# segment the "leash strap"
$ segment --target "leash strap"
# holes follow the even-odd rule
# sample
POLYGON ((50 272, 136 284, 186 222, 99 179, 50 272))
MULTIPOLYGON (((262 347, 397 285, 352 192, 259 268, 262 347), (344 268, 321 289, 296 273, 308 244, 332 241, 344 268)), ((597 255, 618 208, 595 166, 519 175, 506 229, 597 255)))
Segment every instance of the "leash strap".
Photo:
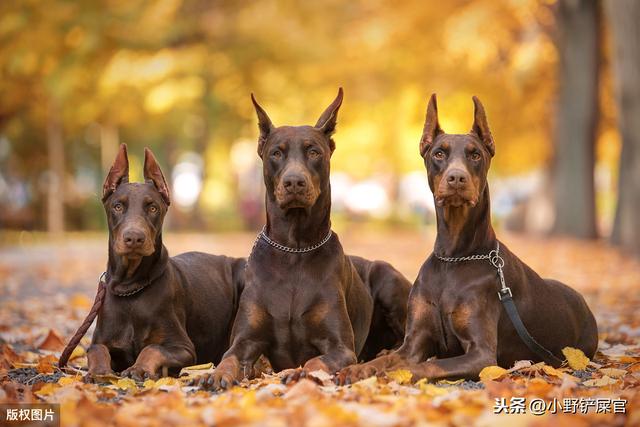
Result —
POLYGON ((488 259, 492 266, 496 268, 500 284, 500 289, 498 293, 499 298, 508 316, 518 335, 528 348, 544 361, 548 361, 555 365, 559 366, 564 362, 535 340, 531 335, 524 324, 514 303, 511 288, 506 286, 503 270, 505 264, 504 259, 499 255, 500 245, 498 241, 496 249, 491 251, 488 255, 474 255, 456 258, 450 257, 441 257, 434 254, 439 260, 446 262, 455 262, 488 259))

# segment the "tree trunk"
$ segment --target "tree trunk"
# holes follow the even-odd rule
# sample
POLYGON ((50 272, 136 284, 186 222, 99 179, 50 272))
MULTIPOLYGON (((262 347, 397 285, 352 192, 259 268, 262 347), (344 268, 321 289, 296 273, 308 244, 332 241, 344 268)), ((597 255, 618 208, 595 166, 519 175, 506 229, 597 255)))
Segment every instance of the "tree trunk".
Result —
POLYGON ((595 238, 597 234, 595 214, 595 191, 594 178, 596 129, 598 117, 599 17, 599 2, 594 0, 562 0, 558 2, 557 15, 559 64, 559 90, 558 111, 555 135, 554 193, 555 203, 555 217, 554 232, 582 238, 595 238))
POLYGON ((607 5, 608 17, 613 37, 613 59, 619 129, 622 141, 618 186, 618 201, 612 236, 612 242, 626 248, 640 256, 640 27, 637 22, 640 17, 640 0, 608 0, 607 5))
POLYGON ((48 106, 47 125, 47 143, 49 170, 48 176, 47 209, 47 220, 48 230, 51 234, 58 235, 64 231, 64 150, 62 131, 57 103, 50 101, 48 106))

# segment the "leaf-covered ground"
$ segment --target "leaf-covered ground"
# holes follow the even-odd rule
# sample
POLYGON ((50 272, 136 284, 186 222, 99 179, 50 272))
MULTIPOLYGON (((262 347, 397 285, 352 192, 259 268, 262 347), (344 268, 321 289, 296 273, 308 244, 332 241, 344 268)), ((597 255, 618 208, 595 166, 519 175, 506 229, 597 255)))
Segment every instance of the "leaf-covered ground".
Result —
MULTIPOLYGON (((106 235, 69 235, 65 241, 50 242, 40 236, 24 233, 0 238, 0 402, 61 402, 63 425, 228 425, 247 424, 280 426, 295 425, 329 426, 352 425, 383 426, 406 425, 505 425, 640 425, 640 264, 603 243, 525 237, 501 233, 502 241, 543 276, 561 279, 583 293, 597 317, 600 333, 600 349, 593 361, 580 360, 580 355, 569 355, 570 365, 557 369, 524 361, 509 370, 495 368, 485 369, 482 381, 447 382, 410 384, 407 372, 399 371, 383 378, 371 378, 350 386, 337 387, 325 376, 284 386, 276 374, 255 380, 218 395, 186 386, 189 378, 211 368, 206 365, 184 371, 185 377, 138 383, 128 379, 104 378, 100 384, 86 384, 81 381, 86 362, 84 354, 92 329, 75 353, 70 364, 78 369, 76 373, 62 373, 55 367, 61 348, 87 313, 106 258, 106 235), (545 409, 546 415, 535 415, 529 406, 534 399, 542 399, 545 409), (525 397, 524 414, 494 414, 495 407, 508 406, 507 412, 516 412, 525 397), (614 405, 620 405, 624 398, 626 414, 614 414, 614 405)), ((431 231, 368 232, 359 228, 339 232, 347 252, 389 260, 412 280, 434 242, 431 231)), ((171 254, 194 249, 243 257, 254 239, 251 234, 171 235, 164 238, 171 254)))

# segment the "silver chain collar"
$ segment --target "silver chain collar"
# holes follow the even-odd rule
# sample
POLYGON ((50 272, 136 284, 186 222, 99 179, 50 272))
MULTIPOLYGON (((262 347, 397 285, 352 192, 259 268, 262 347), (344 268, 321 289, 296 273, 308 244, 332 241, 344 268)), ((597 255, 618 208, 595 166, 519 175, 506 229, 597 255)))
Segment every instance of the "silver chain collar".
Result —
POLYGON ((461 257, 442 257, 434 253, 434 256, 441 261, 453 263, 458 262, 480 260, 488 260, 494 268, 496 268, 500 280, 501 288, 498 294, 501 301, 504 296, 508 296, 513 297, 510 288, 506 286, 503 271, 505 263, 504 259, 499 255, 500 245, 497 240, 496 250, 492 250, 487 254, 482 254, 484 255, 477 254, 461 257))
POLYGON ((330 229, 327 235, 318 243, 308 247, 304 248, 292 248, 278 243, 272 240, 265 233, 266 225, 258 235, 254 244, 254 248, 258 240, 262 239, 270 245, 275 248, 281 251, 291 253, 307 253, 315 250, 319 248, 329 241, 333 234, 332 230, 330 229))

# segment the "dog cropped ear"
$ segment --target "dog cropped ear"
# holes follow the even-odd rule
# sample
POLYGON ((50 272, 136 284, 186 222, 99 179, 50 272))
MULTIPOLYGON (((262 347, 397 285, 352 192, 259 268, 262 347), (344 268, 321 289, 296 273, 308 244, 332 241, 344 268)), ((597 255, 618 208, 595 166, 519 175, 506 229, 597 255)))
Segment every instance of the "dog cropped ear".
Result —
POLYGON ((121 183, 128 183, 129 179, 129 165, 127 151, 127 147, 124 143, 120 145, 118 153, 103 184, 103 190, 102 201, 104 202, 116 189, 121 183))
POLYGON ((424 126, 419 148, 421 155, 423 158, 432 145, 436 137, 443 132, 439 125, 437 107, 436 95, 434 92, 431 96, 428 104, 424 126))
POLYGON ((257 151, 259 156, 262 158, 264 146, 269 135, 274 128, 274 126, 271 121, 265 110, 259 105, 252 92, 251 97, 252 101, 258 117, 258 122, 260 133, 258 143, 258 147, 257 151))
POLYGON ((343 100, 343 90, 340 86, 337 96, 334 100, 326 109, 321 115, 314 127, 320 130, 328 136, 331 136, 334 132, 336 127, 337 121, 337 114, 343 100))
POLYGON ((483 106, 479 99, 475 96, 472 97, 474 104, 474 122, 471 131, 477 135, 483 143, 493 158, 495 152, 495 148, 494 141, 489 128, 485 111, 483 106))
POLYGON ((170 194, 168 186, 160 167, 153 154, 149 148, 145 147, 145 157, 144 161, 143 174, 145 181, 154 184, 168 207, 170 204, 170 194))

